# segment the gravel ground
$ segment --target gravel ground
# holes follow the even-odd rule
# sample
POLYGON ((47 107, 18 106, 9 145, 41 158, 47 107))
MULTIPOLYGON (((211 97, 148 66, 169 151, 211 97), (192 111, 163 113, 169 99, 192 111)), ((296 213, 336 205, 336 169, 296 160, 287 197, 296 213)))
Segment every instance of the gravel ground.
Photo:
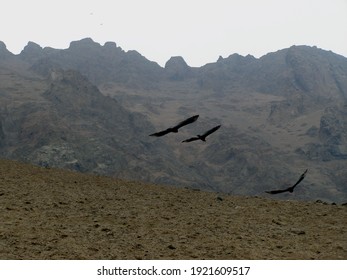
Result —
POLYGON ((321 202, 283 201, 262 198, 225 195, 182 188, 153 185, 137 182, 129 182, 105 177, 82 174, 58 169, 42 168, 6 160, 0 160, 0 259, 277 259, 347 259, 347 206, 325 204, 321 202))

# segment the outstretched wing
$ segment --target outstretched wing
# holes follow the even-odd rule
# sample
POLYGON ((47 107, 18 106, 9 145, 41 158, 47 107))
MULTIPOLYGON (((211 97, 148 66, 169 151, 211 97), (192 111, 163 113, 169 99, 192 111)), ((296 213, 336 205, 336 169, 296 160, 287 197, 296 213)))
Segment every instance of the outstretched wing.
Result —
POLYGON ((194 122, 198 119, 199 115, 195 115, 181 122, 177 125, 175 126, 162 131, 151 134, 148 136, 153 136, 160 137, 165 135, 171 132, 178 132, 178 129, 181 128, 181 127, 194 122))
POLYGON ((209 130, 202 135, 201 134, 201 138, 204 138, 211 134, 217 130, 222 126, 220 125, 217 126, 209 130))
POLYGON ((308 170, 309 169, 306 169, 303 174, 302 174, 298 180, 292 187, 293 188, 295 188, 305 177, 308 170))
POLYGON ((288 189, 282 189, 284 190, 279 190, 265 191, 267 193, 272 194, 276 194, 286 192, 290 190, 288 189))
POLYGON ((172 128, 172 130, 176 131, 180 128, 184 126, 194 122, 198 119, 199 115, 195 115, 181 122, 172 128))
POLYGON ((160 137, 165 135, 171 132, 172 132, 172 128, 168 128, 168 129, 158 132, 151 134, 148 136, 153 136, 160 137))
POLYGON ((306 169, 304 173, 300 176, 299 180, 292 186, 286 189, 280 190, 266 191, 266 193, 272 194, 276 194, 285 192, 289 192, 291 193, 293 192, 295 187, 305 178, 306 172, 307 174, 308 169, 306 169))
POLYGON ((201 139, 198 137, 193 137, 182 141, 182 143, 186 142, 190 142, 195 141, 201 139))

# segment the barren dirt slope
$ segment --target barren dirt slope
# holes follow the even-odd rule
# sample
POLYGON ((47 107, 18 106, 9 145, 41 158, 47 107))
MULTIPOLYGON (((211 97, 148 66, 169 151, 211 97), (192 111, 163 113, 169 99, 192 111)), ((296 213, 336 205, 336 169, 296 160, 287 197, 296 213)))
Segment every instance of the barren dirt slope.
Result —
POLYGON ((56 169, 47 169, 0 159, 0 259, 7 259, 347 259, 347 207, 340 205, 329 205, 318 202, 314 203, 281 201, 251 197, 238 197, 171 187, 144 184, 140 182, 127 182, 110 178, 82 174, 56 169))

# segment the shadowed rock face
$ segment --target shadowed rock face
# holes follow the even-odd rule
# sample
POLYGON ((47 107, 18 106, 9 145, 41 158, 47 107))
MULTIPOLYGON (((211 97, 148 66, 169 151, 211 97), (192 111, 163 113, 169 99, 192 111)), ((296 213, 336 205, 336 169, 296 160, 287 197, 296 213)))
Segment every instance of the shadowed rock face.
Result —
POLYGON ((3 59, 7 57, 12 55, 13 54, 8 51, 4 42, 0 41, 0 59, 3 59))
POLYGON ((184 60, 183 58, 178 56, 179 57, 171 57, 167 62, 165 65, 165 70, 170 80, 179 81, 189 77, 190 74, 192 70, 191 69, 184 60))
POLYGON ((337 107, 327 107, 321 119, 320 124, 319 137, 321 141, 325 146, 328 153, 333 157, 339 159, 347 159, 347 129, 346 131, 347 123, 347 108, 343 106, 337 107))
POLYGON ((320 124, 319 136, 321 141, 325 144, 339 145, 347 141, 346 135, 347 133, 346 131, 347 111, 344 106, 340 108, 337 106, 331 107, 326 108, 323 116, 321 117, 320 124))
POLYGON ((293 94, 288 98, 282 101, 274 102, 272 102, 271 107, 270 113, 268 118, 270 122, 278 123, 290 119, 292 119, 301 115, 304 113, 305 106, 304 105, 304 96, 301 94, 293 94))
POLYGON ((304 149, 301 150, 306 156, 312 160, 330 161, 337 160, 347 160, 347 135, 346 128, 347 120, 346 107, 342 105, 343 106, 339 106, 327 107, 324 111, 322 116, 320 119, 320 126, 318 130, 318 142, 314 143, 310 143, 306 145, 304 149))
POLYGON ((296 178, 298 173, 309 167, 310 172, 305 180, 293 194, 283 194, 283 199, 318 199, 338 202, 346 199, 347 191, 344 184, 347 148, 346 139, 346 118, 347 58, 316 48, 301 46, 295 46, 268 54, 258 59, 251 56, 232 55, 201 67, 189 67, 182 57, 172 57, 163 68, 134 51, 125 52, 114 43, 108 42, 103 46, 88 39, 72 42, 68 49, 60 50, 44 48, 30 41, 19 56, 8 52, 4 43, 0 45, 0 156, 19 159, 47 166, 56 166, 82 171, 143 180, 229 193, 251 195, 263 195, 265 190, 284 188, 296 178), (196 114, 200 114, 199 120, 175 133, 156 139, 147 136, 154 131, 160 131, 181 120, 196 114), (183 140, 220 124, 221 128, 203 143, 181 144, 183 140))

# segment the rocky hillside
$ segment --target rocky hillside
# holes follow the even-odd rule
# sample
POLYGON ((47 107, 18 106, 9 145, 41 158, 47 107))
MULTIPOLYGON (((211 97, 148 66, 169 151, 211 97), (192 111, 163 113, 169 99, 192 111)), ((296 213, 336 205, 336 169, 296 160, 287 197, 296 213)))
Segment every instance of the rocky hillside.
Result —
POLYGON ((6 160, 0 160, 0 259, 162 259, 300 259, 305 260, 314 259, 345 260, 347 256, 347 207, 342 205, 333 205, 320 201, 314 202, 280 201, 256 197, 237 196, 170 187, 118 180, 107 177, 95 176, 59 169, 39 167, 6 160))
POLYGON ((184 186, 226 193, 266 196, 265 190, 284 188, 294 183, 305 169, 309 169, 307 176, 293 194, 283 194, 276 196, 283 199, 308 200, 323 200, 340 203, 347 201, 347 127, 347 58, 315 47, 295 46, 268 54, 258 59, 249 55, 245 57, 235 54, 198 68, 190 67, 182 57, 172 57, 163 68, 134 51, 125 52, 114 43, 109 42, 102 46, 90 39, 72 42, 68 49, 43 48, 30 41, 19 55, 13 55, 6 48, 5 44, 0 44, 0 156, 29 162, 45 166, 55 166, 81 171, 179 186, 184 186), (179 133, 158 138, 148 137, 151 133, 171 126, 186 118, 196 114, 200 115, 198 122, 181 129, 179 133), (218 124, 222 125, 221 129, 209 137, 206 142, 180 143, 183 139, 199 134, 218 124))

